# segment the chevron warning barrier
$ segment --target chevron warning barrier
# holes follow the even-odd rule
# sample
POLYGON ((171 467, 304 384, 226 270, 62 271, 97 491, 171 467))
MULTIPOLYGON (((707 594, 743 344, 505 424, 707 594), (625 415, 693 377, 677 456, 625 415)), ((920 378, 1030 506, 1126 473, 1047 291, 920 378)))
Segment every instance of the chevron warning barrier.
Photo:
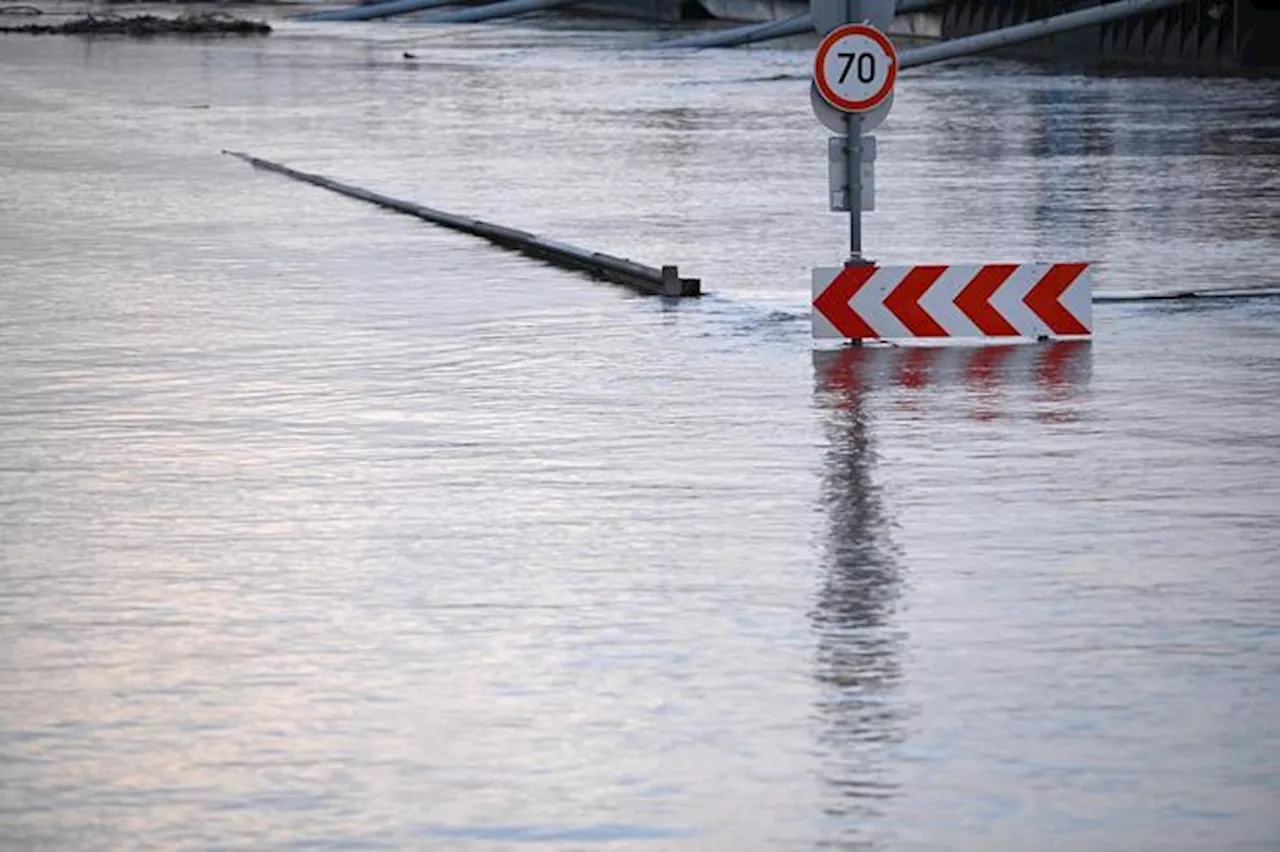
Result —
POLYGON ((813 333, 815 337, 857 339, 1024 337, 1072 338, 1090 336, 1092 325, 1091 305, 1092 271, 1086 263, 1050 264, 926 265, 905 267, 853 266, 814 269, 813 274, 813 333))

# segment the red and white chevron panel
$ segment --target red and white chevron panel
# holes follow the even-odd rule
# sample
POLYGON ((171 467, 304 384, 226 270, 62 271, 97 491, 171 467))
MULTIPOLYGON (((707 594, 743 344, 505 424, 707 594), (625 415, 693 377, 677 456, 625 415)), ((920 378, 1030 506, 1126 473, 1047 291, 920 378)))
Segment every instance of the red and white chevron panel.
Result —
POLYGON ((1091 305, 1092 273, 1087 263, 1048 264, 931 265, 902 267, 857 266, 813 270, 813 335, 820 338, 870 339, 1019 337, 1081 337, 1091 335, 1092 319, 1091 305))

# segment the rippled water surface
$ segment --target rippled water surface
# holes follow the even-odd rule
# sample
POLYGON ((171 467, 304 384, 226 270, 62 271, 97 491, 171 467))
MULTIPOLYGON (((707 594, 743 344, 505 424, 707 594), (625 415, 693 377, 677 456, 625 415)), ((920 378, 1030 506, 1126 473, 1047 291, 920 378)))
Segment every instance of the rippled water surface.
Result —
MULTIPOLYGON (((808 329, 808 270, 844 257, 845 220, 825 210, 825 133, 808 112, 803 50, 649 52, 641 29, 286 24, 266 41, 0 40, 0 846, 16 849, 148 848, 1250 850, 1280 849, 1280 402, 1280 300, 1098 304, 1093 345, 814 352, 808 329), (701 276, 709 297, 666 305, 221 157, 237 148, 385 192, 701 276)), ((1153 291, 1280 285, 1280 85, 1273 81, 1053 76, 1025 65, 985 61, 906 72, 879 141, 878 210, 866 219, 868 253, 885 262, 1094 260, 1100 289, 1153 291)))

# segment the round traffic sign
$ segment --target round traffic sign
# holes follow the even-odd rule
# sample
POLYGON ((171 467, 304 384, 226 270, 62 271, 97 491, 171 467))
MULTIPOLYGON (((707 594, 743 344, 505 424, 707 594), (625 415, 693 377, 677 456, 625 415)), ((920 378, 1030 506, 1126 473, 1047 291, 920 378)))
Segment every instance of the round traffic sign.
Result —
POLYGON ((832 31, 822 40, 815 55, 814 81, 824 100, 840 111, 859 113, 874 109, 892 92, 897 72, 898 58, 892 42, 879 30, 866 24, 847 24, 832 31))

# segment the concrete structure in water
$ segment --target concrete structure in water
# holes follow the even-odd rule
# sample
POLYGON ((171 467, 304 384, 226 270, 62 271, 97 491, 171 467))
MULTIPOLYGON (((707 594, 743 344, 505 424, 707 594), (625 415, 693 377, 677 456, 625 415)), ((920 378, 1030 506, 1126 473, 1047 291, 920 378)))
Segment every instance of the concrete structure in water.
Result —
MULTIPOLYGON (((1161 9, 999 49, 1001 55, 1060 62, 1083 68, 1126 67, 1189 73, 1216 73, 1273 76, 1280 74, 1280 0, 1189 0, 1161 9)), ((957 39, 1107 5, 1108 0, 940 0, 935 7, 896 17, 890 33, 917 45, 924 38, 957 39)), ((687 13, 690 1, 723 17, 752 20, 784 5, 798 24, 808 5, 777 0, 605 0, 615 6, 634 10, 638 3, 666 3, 666 14, 687 13)), ((777 29, 777 36, 795 35, 797 27, 777 29)))
MULTIPOLYGON (((1166 9, 1051 37, 1002 51, 1004 55, 1067 61, 1089 67, 1129 67, 1199 73, 1255 74, 1269 76, 1280 74, 1280 0, 1192 0, 1166 9)), ((941 11, 941 31, 943 38, 957 38, 1097 5, 1093 2, 1050 0, 950 0, 941 11)))

